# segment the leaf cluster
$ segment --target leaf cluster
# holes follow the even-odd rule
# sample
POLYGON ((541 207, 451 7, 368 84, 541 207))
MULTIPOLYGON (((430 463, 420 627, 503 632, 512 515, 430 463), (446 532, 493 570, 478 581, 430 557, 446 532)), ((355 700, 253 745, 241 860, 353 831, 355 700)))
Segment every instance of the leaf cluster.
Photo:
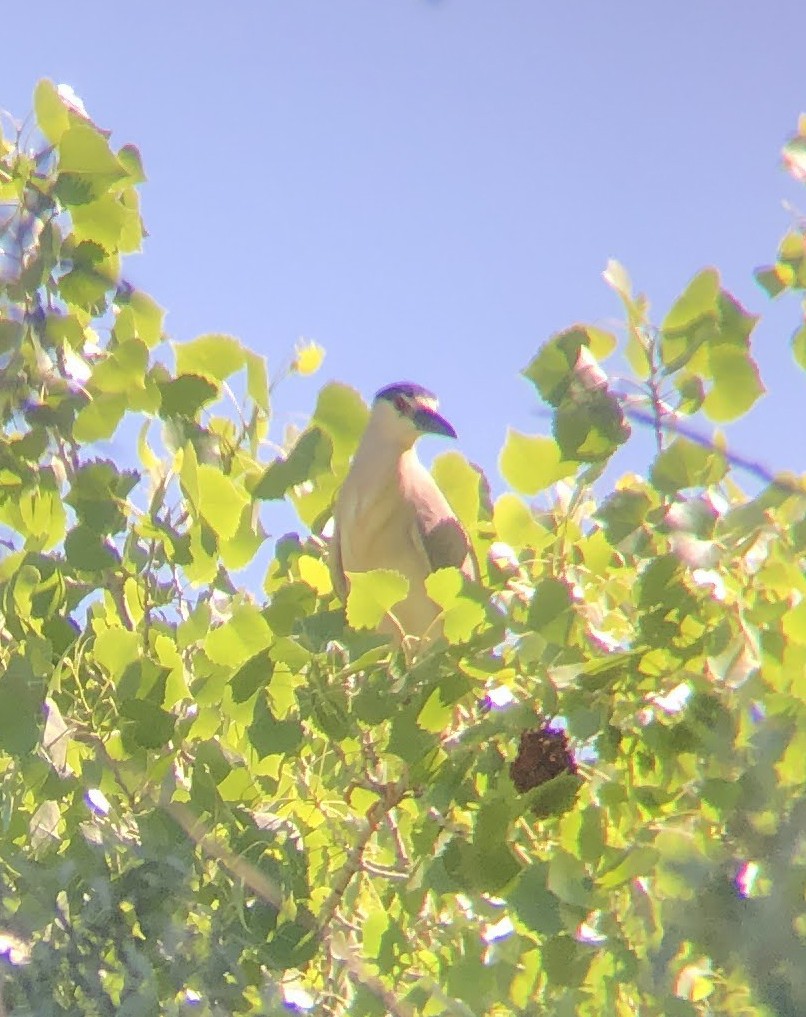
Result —
MULTIPOLYGON (((367 407, 353 388, 332 382, 320 390, 310 423, 279 452, 269 442, 273 385, 263 360, 230 335, 170 343, 158 304, 123 279, 121 258, 143 242, 136 186, 145 178, 134 147, 118 148, 70 97, 44 80, 34 93, 37 133, 0 137, 0 539, 0 874, 4 1009, 13 1014, 272 1014, 294 1005, 320 1014, 795 1015, 806 1011, 804 751, 806 747, 806 498, 799 478, 776 477, 747 494, 727 442, 687 426, 726 423, 748 412, 764 390, 750 348, 756 320, 724 289, 714 268, 699 272, 656 327, 622 267, 611 262, 605 277, 624 305, 624 339, 582 324, 549 338, 523 372, 553 415, 550 435, 507 433, 498 465, 509 488, 494 499, 484 475, 455 451, 438 457, 433 473, 469 533, 484 576, 473 586, 454 569, 433 574, 427 590, 442 609, 444 642, 422 653, 396 654, 374 629, 406 592, 397 573, 366 574, 342 606, 332 589, 322 531, 366 421, 367 407), (646 420, 657 442, 646 476, 624 475, 601 497, 603 468, 646 420), (303 531, 276 539, 256 571, 277 502, 293 504, 303 531), (630 369, 629 392, 600 365, 620 348, 630 369), (236 573, 259 577, 245 592, 236 573)), ((771 292, 802 289, 803 229, 796 227, 762 280, 771 292)), ((323 353, 311 343, 298 349, 286 373, 311 374, 323 353)), ((803 131, 786 148, 791 169, 802 167, 803 131)))

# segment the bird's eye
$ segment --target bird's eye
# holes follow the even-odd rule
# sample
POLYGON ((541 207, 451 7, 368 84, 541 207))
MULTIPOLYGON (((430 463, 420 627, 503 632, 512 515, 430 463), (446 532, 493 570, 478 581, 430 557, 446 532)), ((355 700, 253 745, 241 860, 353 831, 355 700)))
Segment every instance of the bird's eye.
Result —
POLYGON ((401 413, 406 413, 408 406, 406 401, 404 397, 399 395, 394 398, 394 405, 397 410, 401 413))

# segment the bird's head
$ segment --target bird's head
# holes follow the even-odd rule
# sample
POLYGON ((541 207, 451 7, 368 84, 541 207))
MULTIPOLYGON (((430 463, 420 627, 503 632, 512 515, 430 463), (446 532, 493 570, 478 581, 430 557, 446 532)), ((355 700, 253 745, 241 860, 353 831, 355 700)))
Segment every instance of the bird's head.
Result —
POLYGON ((425 434, 435 434, 456 438, 456 432, 450 423, 437 412, 438 400, 434 394, 420 385, 410 382, 398 382, 385 387, 376 394, 372 409, 372 417, 390 437, 394 437, 402 447, 411 447, 418 438, 425 434))

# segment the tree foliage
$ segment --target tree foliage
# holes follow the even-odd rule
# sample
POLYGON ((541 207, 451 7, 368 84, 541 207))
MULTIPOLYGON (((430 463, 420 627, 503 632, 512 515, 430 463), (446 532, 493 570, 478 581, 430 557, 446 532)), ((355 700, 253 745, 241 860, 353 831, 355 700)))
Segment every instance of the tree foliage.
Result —
MULTIPOLYGON (((480 588, 448 569, 431 578, 429 592, 444 608, 447 645, 418 656, 394 654, 372 628, 404 590, 397 574, 368 575, 343 607, 332 592, 320 533, 367 417, 363 400, 346 384, 324 385, 308 426, 279 457, 268 443, 273 385, 262 358, 228 335, 170 343, 157 302, 125 282, 121 260, 143 242, 137 188, 145 176, 135 147, 115 148, 70 93, 43 80, 35 90, 36 129, 7 128, 0 142, 0 415, 0 665, 0 911, 6 1012, 24 1014, 270 1014, 291 1006, 331 1015, 799 1015, 806 1012, 806 774, 806 495, 799 477, 757 477, 749 494, 723 438, 698 435, 747 413, 764 390, 749 345, 757 319, 726 291, 713 267, 698 273, 656 327, 619 264, 604 274, 624 305, 624 337, 579 324, 546 341, 524 372, 553 414, 551 435, 508 434, 498 463, 508 489, 493 499, 484 476, 455 451, 438 457, 433 469, 485 566, 480 588), (650 423, 658 444, 646 476, 623 475, 600 497, 602 469, 630 436, 630 419, 650 423), (303 532, 276 540, 265 572, 246 590, 236 574, 253 565, 280 500, 293 504, 303 532), (621 352, 636 394, 621 396, 599 363, 621 352)), ((771 295, 806 289, 806 239, 798 223, 758 279, 771 295)), ((784 150, 790 171, 803 178, 806 124, 784 150)), ((302 346, 288 370, 304 376, 316 370, 322 351, 302 346)), ((806 324, 793 335, 794 359, 806 367, 806 324)))

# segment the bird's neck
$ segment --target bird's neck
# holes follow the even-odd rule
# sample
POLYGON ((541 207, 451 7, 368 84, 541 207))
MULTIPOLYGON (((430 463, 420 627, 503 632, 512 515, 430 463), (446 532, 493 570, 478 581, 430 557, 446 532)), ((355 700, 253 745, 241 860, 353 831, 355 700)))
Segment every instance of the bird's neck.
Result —
POLYGON ((403 440, 396 434, 377 430, 365 432, 354 458, 354 464, 371 463, 376 471, 380 474, 391 476, 407 466, 419 461, 413 444, 403 440))

